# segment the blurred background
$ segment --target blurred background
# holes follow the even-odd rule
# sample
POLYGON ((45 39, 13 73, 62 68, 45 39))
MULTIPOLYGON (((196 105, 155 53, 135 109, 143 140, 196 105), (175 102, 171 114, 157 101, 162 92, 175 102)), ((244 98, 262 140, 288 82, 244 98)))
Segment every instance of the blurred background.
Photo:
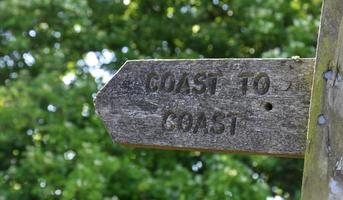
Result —
POLYGON ((314 57, 321 5, 321 0, 114 0, 0 0, 0 200, 13 199, 103 199, 111 200, 126 199, 169 199, 184 200, 188 199, 277 200, 300 199, 303 160, 244 155, 153 150, 124 147, 113 143, 99 118, 95 113, 92 101, 98 89, 109 80, 119 67, 128 59, 169 58, 293 57, 314 57))

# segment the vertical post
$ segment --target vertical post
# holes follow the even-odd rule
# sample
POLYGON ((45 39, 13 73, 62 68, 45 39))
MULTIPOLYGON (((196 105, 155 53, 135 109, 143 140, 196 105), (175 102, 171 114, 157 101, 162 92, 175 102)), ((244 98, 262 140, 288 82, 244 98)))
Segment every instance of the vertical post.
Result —
POLYGON ((307 146, 305 154, 305 161, 302 190, 302 200, 343 200, 343 83, 342 79, 343 55, 343 0, 324 0, 322 11, 321 24, 318 42, 316 63, 311 101, 311 105, 307 146))

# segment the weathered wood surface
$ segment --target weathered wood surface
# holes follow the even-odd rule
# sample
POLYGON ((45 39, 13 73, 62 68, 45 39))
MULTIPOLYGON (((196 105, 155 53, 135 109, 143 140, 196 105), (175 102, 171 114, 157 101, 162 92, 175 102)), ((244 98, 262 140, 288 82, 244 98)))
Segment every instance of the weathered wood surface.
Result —
POLYGON ((307 148, 305 156, 305 164, 303 181, 302 196, 302 200, 343 200, 343 83, 342 79, 343 53, 343 0, 325 0, 323 7, 321 25, 318 43, 317 56, 314 79, 313 94, 311 100, 311 107, 307 148))
POLYGON ((302 157, 305 147, 306 135, 314 59, 205 59, 201 60, 158 60, 130 61, 125 64, 115 76, 97 95, 95 102, 97 111, 103 120, 114 141, 125 144, 138 146, 155 147, 169 149, 189 149, 232 152, 251 152, 259 154, 269 154, 293 157, 302 157))

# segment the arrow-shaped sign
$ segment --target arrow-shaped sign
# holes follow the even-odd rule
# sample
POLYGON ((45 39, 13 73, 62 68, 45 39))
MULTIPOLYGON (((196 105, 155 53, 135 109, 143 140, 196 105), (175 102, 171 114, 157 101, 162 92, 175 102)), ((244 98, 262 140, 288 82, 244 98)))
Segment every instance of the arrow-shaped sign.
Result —
POLYGON ((295 157, 302 157, 305 147, 306 135, 314 59, 203 59, 199 60, 157 60, 127 61, 108 84, 104 86, 98 94, 95 101, 97 111, 102 118, 114 141, 124 144, 172 149, 190 149, 232 152, 250 152, 295 157))

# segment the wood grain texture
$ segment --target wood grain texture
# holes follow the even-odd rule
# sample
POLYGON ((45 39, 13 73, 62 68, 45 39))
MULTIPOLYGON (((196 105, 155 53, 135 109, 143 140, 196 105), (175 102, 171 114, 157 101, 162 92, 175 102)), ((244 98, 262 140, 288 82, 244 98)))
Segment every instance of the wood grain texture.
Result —
POLYGON ((125 144, 143 147, 151 147, 167 149, 190 149, 226 152, 236 152, 260 154, 268 154, 293 157, 302 157, 305 147, 308 116, 314 59, 205 59, 201 60, 156 60, 130 61, 126 63, 115 76, 97 95, 95 102, 97 112, 103 120, 114 141, 125 144))
POLYGON ((320 31, 317 50, 317 54, 315 71, 310 116, 307 149, 306 147, 304 174, 303 180, 302 195, 303 200, 343 200, 343 84, 342 77, 343 55, 343 0, 325 0, 323 6, 320 31), (323 78, 324 73, 327 80, 323 78))

